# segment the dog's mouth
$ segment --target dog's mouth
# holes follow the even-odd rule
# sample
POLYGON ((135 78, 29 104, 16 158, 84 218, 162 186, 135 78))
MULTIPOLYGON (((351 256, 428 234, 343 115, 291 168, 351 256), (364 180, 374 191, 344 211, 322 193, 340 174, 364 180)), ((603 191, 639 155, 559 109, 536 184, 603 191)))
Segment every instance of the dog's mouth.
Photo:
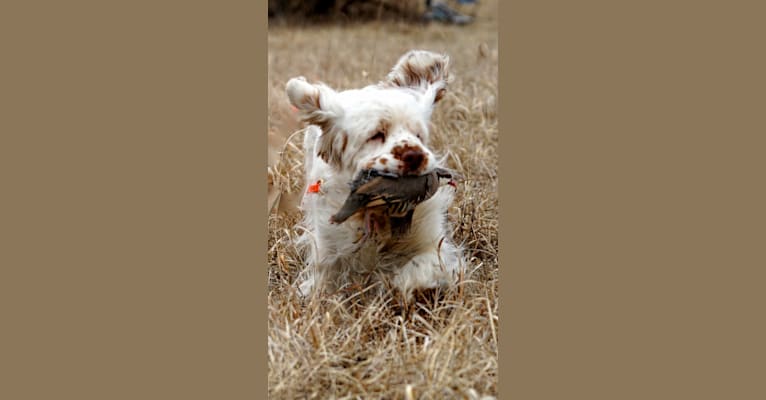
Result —
POLYGON ((453 180, 458 178, 458 174, 452 170, 437 167, 428 171, 417 174, 409 173, 401 174, 393 172, 375 169, 368 169, 360 171, 349 184, 352 191, 356 190, 361 185, 375 178, 381 177, 381 178, 397 180, 398 179, 421 179, 425 176, 428 176, 435 173, 441 179, 448 179, 453 180))
POLYGON ((388 171, 384 171, 376 169, 369 169, 367 170, 363 170, 358 173, 355 178, 350 184, 353 190, 355 189, 354 184, 356 182, 365 182, 377 177, 383 177, 393 179, 397 179, 403 176, 396 173, 388 171))
POLYGON ((363 222, 362 230, 364 234, 354 243, 365 242, 370 236, 375 236, 388 220, 392 236, 400 236, 408 232, 411 226, 415 208, 433 196, 445 180, 457 190, 454 180, 456 173, 443 168, 436 168, 429 173, 416 176, 407 175, 403 176, 373 169, 361 171, 350 184, 351 191, 339 211, 329 219, 332 224, 341 224, 353 215, 361 213, 363 222))
POLYGON ((437 168, 429 173, 415 176, 408 175, 402 176, 378 170, 362 170, 349 185, 351 191, 341 208, 336 214, 331 217, 331 223, 341 224, 351 216, 361 211, 382 210, 389 216, 395 218, 411 218, 412 213, 417 206, 434 195, 445 180, 450 185, 456 188, 454 181, 455 174, 451 171, 443 168, 437 168))
POLYGON ((417 175, 411 174, 398 174, 393 172, 374 169, 361 170, 349 184, 352 196, 360 191, 373 192, 382 195, 392 197, 404 197, 413 196, 417 197, 418 191, 423 191, 427 192, 433 188, 429 185, 438 185, 445 182, 454 187, 456 187, 455 179, 459 176, 454 172, 445 168, 435 168, 429 172, 417 175))

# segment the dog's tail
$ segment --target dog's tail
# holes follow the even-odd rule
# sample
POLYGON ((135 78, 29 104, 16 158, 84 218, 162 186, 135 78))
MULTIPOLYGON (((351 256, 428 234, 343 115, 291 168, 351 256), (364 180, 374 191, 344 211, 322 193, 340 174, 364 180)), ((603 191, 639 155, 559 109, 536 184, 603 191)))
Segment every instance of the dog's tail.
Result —
MULTIPOLYGON (((303 147, 305 160, 304 164, 305 172, 307 178, 312 170, 313 166, 313 161, 315 157, 316 149, 316 145, 317 139, 322 130, 318 126, 310 125, 305 128, 303 147)), ((307 180, 308 183, 308 177, 307 180)))

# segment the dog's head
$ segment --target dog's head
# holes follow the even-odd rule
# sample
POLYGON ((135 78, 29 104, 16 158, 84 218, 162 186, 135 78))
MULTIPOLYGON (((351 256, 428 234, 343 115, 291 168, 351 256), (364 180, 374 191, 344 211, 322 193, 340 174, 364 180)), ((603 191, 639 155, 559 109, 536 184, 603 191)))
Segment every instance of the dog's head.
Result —
POLYGON ((373 169, 386 174, 405 175, 421 175, 435 169, 437 161, 428 147, 429 137, 429 121, 434 105, 445 95, 448 78, 449 57, 425 51, 410 51, 401 57, 385 80, 378 84, 355 90, 336 91, 323 84, 311 84, 301 77, 292 79, 287 83, 286 90, 291 103, 298 111, 300 117, 305 123, 318 126, 322 129, 316 148, 317 155, 334 168, 350 172, 373 169))

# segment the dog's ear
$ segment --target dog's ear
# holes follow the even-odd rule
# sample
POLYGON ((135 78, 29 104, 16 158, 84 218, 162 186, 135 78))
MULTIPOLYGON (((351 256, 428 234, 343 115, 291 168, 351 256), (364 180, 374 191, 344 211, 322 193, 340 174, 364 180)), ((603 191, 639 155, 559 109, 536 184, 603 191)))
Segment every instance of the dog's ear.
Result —
POLYGON ((322 84, 310 84, 302 76, 288 80, 286 87, 286 91, 291 104, 297 109, 300 119, 307 124, 316 125, 325 130, 338 116, 340 109, 335 103, 334 99, 336 92, 330 88, 322 84))
POLYGON ((449 56, 421 50, 412 50, 402 56, 392 70, 388 75, 384 84, 389 86, 408 87, 422 90, 426 94, 433 97, 433 103, 437 102, 446 94, 446 87, 449 80, 449 56))
POLYGON ((298 77, 289 80, 286 86, 286 91, 291 104, 297 109, 299 117, 304 123, 320 127, 322 131, 317 144, 317 154, 327 163, 340 166, 342 158, 341 148, 333 142, 340 140, 335 128, 335 121, 342 114, 342 109, 336 100, 337 92, 322 84, 310 84, 302 77, 298 77))

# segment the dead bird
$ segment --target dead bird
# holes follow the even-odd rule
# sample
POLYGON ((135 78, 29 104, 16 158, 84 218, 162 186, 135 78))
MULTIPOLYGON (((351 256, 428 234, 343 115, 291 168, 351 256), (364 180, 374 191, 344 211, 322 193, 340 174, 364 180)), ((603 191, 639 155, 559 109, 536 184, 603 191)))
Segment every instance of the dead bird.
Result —
POLYGON ((449 184, 455 186, 453 179, 454 173, 442 168, 437 168, 431 173, 418 176, 399 176, 384 174, 374 170, 363 171, 350 183, 351 192, 339 211, 331 217, 331 222, 339 224, 358 212, 365 210, 364 239, 368 237, 370 232, 376 230, 370 217, 371 211, 383 208, 390 218, 393 232, 404 232, 409 228, 414 210, 416 206, 434 195, 440 186, 440 179, 449 179, 449 184))

